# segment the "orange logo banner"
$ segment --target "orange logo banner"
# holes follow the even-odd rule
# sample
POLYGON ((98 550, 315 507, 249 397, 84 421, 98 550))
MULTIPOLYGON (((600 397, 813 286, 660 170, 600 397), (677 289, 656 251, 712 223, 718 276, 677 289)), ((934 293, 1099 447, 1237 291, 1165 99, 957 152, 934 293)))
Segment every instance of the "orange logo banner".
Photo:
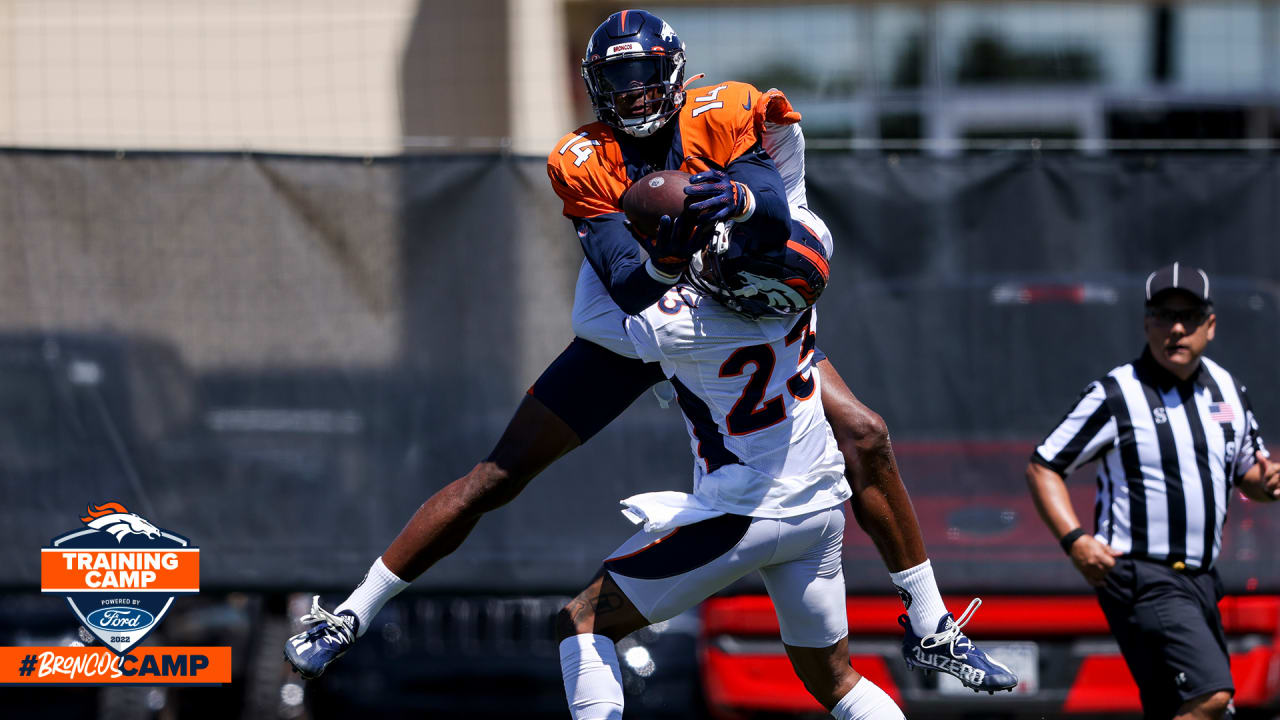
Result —
POLYGON ((0 647, 0 685, 100 685, 123 684, 148 685, 217 685, 231 683, 231 647, 140 647, 142 640, 157 627, 179 595, 199 593, 201 552, 187 538, 157 525, 114 500, 87 505, 77 527, 54 538, 41 552, 41 592, 62 595, 81 624, 81 634, 91 646, 30 647, 0 647))
POLYGON ((53 538, 50 545, 41 550, 41 592, 63 596, 85 630, 118 655, 123 655, 155 629, 170 609, 176 596, 198 593, 200 577, 200 551, 186 538, 162 527, 131 511, 122 503, 115 500, 87 505, 79 527, 53 538))
POLYGON ((129 590, 177 593, 198 592, 200 571, 199 550, 194 548, 168 548, 161 550, 139 549, 76 549, 46 548, 41 551, 41 591, 56 593, 129 590))

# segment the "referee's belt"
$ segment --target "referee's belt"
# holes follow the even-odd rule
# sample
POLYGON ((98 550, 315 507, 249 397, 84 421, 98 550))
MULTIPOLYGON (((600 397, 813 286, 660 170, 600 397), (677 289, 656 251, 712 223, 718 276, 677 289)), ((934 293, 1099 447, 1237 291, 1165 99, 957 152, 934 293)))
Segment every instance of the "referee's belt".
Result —
POLYGON ((1164 566, 1173 570, 1181 574, 1190 575, 1199 575, 1210 571, 1212 568, 1194 567, 1190 567, 1183 561, 1173 561, 1165 559, 1132 556, 1132 559, 1164 566))

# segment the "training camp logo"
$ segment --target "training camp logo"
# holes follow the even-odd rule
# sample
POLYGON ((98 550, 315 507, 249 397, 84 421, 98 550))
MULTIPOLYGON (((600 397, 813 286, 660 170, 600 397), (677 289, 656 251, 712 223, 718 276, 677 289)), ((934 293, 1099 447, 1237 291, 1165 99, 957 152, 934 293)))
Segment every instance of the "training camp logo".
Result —
POLYGON ((191 545, 188 539, 161 528, 115 501, 87 507, 87 514, 79 518, 83 526, 55 538, 41 553, 41 592, 63 595, 85 629, 118 655, 124 655, 155 629, 173 604, 176 595, 198 593, 200 569, 199 549, 191 545))

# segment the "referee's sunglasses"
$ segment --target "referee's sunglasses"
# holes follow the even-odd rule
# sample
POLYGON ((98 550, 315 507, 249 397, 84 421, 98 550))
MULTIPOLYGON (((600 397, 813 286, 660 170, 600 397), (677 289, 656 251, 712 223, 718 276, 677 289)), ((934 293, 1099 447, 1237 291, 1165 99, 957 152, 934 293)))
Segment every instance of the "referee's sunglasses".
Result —
POLYGON ((1199 327, 1208 317, 1210 311, 1206 308, 1194 308, 1178 310, 1160 307, 1147 307, 1146 315, 1154 319, 1162 325, 1169 326, 1181 324, 1189 329, 1199 327))

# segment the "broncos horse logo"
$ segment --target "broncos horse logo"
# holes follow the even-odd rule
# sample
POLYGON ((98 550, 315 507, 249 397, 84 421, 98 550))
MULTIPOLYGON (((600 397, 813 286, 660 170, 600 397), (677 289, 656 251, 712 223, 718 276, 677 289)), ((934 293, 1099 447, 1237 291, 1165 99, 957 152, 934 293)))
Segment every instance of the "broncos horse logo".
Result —
POLYGON ((87 507, 88 516, 80 518, 89 528, 106 532, 116 537, 120 543, 126 535, 140 534, 152 539, 160 537, 160 529, 136 514, 128 511, 124 506, 116 502, 108 502, 101 505, 87 507))
POLYGON ((738 275, 747 280, 748 284, 744 287, 732 292, 735 297, 749 297, 760 295, 774 308, 797 310, 807 307, 811 302, 811 298, 806 298, 806 294, 813 295, 812 290, 807 284, 802 282, 804 287, 795 286, 789 281, 784 281, 739 270, 738 275))

